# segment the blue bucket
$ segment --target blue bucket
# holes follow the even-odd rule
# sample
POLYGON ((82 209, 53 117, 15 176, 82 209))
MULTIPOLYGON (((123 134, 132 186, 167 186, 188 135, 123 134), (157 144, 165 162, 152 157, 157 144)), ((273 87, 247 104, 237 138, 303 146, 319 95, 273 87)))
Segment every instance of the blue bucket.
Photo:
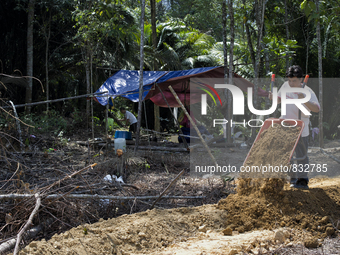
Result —
POLYGON ((132 139, 132 135, 131 132, 125 131, 121 131, 117 130, 116 132, 115 130, 115 137, 113 138, 125 138, 126 140, 130 140, 132 139))

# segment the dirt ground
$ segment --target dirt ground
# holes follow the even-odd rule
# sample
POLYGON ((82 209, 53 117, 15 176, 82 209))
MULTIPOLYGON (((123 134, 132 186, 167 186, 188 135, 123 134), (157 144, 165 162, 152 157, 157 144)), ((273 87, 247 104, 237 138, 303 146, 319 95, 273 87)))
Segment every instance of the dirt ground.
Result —
MULTIPOLYGON (((265 194, 257 191, 250 195, 235 194, 233 181, 224 187, 221 178, 205 178, 191 176, 189 172, 189 154, 173 152, 141 151, 135 158, 131 156, 132 161, 128 162, 124 182, 139 189, 137 190, 130 188, 119 189, 114 185, 106 183, 100 190, 103 194, 128 196, 157 195, 166 187, 181 170, 186 169, 185 173, 169 191, 167 195, 177 195, 204 196, 204 199, 161 200, 153 210, 148 210, 153 201, 139 201, 99 203, 95 202, 82 206, 77 203, 77 208, 83 208, 85 214, 89 207, 98 206, 93 218, 87 220, 74 218, 69 222, 67 217, 53 223, 54 235, 44 234, 44 240, 41 235, 22 250, 19 254, 265 254, 340 254, 340 243, 337 230, 340 226, 340 178, 328 178, 325 174, 318 173, 318 177, 310 180, 310 191, 293 190, 286 186, 281 193, 265 194), (101 215, 103 206, 105 206, 105 213, 101 215), (95 219, 100 215, 104 218, 95 219), (78 226, 70 229, 73 224, 78 226)), ((71 140, 63 151, 59 150, 46 158, 42 155, 35 155, 35 159, 49 167, 57 167, 70 170, 68 163, 75 167, 78 162, 105 162, 82 176, 86 179, 93 181, 93 185, 102 183, 103 176, 117 173, 116 165, 105 163, 108 158, 115 157, 111 150, 101 154, 100 148, 90 148, 78 145, 71 140)), ((330 145, 326 143, 326 156, 317 148, 309 148, 310 163, 327 164, 327 169, 333 177, 338 176, 339 164, 328 155, 340 158, 340 141, 332 141, 330 145)), ((229 163, 236 166, 242 166, 248 151, 240 148, 218 148, 218 152, 227 152, 229 163)), ((42 172, 39 178, 48 178, 48 172, 42 172)), ((56 171, 52 178, 57 178, 56 171)), ((78 177, 77 182, 83 181, 78 177)))
MULTIPOLYGON (((293 190, 287 187, 282 191, 281 198, 273 196, 266 197, 259 194, 248 196, 233 194, 222 200, 217 204, 171 209, 156 209, 106 220, 100 219, 98 223, 81 225, 66 232, 55 235, 48 241, 43 240, 36 242, 32 242, 22 250, 20 254, 178 254, 260 254, 274 252, 278 254, 295 249, 305 250, 304 254, 308 254, 308 247, 320 246, 324 249, 332 249, 333 254, 340 254, 340 249, 337 229, 340 221, 340 178, 321 178, 310 180, 310 190, 293 190), (332 241, 334 245, 327 245, 332 241)), ((316 255, 316 249, 310 249, 316 255)), ((327 252, 323 254, 332 254, 327 252)))

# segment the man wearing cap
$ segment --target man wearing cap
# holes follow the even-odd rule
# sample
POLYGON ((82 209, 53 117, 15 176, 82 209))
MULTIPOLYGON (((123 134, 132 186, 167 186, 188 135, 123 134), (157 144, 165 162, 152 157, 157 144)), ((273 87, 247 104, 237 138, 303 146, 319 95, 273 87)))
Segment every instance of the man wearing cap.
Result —
MULTIPOLYGON (((302 158, 306 156, 303 160, 297 160, 297 171, 291 173, 291 187, 298 188, 308 189, 308 184, 309 180, 307 174, 309 166, 309 159, 307 155, 308 147, 309 125, 309 121, 310 115, 306 115, 301 112, 301 119, 304 123, 304 128, 302 132, 300 140, 297 145, 295 150, 297 158, 302 158), (305 148, 304 150, 303 145, 305 148)), ((282 86, 278 92, 278 103, 281 103, 281 93, 282 89, 289 87, 294 88, 301 88, 303 83, 303 72, 301 67, 297 65, 292 65, 294 66, 289 67, 286 73, 288 80, 282 86)), ((311 112, 319 112, 320 106, 317 98, 313 90, 310 87, 306 86, 303 88, 310 92, 311 96, 310 100, 303 105, 311 112)), ((294 104, 286 104, 286 115, 281 115, 280 119, 299 119, 299 108, 294 104)), ((306 94, 295 92, 286 93, 286 98, 297 99, 304 98, 306 94)), ((269 92, 269 99, 272 100, 272 94, 273 93, 269 92)))

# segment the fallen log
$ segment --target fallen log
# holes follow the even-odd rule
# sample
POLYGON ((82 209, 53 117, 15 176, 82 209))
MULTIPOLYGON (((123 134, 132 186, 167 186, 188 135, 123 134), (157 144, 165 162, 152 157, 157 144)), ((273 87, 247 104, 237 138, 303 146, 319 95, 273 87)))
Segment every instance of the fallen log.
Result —
MULTIPOLYGON (((43 197, 45 199, 58 199, 62 197, 64 198, 79 199, 94 199, 98 200, 102 199, 117 200, 135 200, 133 199, 142 200, 156 199, 160 196, 120 196, 104 195, 100 195, 94 194, 96 195, 86 194, 51 194, 43 197)), ((21 199, 34 197, 34 194, 20 194, 12 193, 14 194, 10 194, 0 195, 0 201, 5 200, 21 199)), ((205 196, 163 196, 162 199, 200 199, 205 198, 205 196)))
MULTIPOLYGON (((173 147, 157 146, 138 146, 138 149, 141 150, 150 150, 165 151, 182 152, 188 152, 186 148, 180 147, 173 147)), ((127 145, 127 148, 134 148, 134 145, 127 145)))
MULTIPOLYGON (((240 146, 234 143, 214 143, 216 144, 211 144, 210 143, 209 148, 212 149, 216 147, 217 148, 222 148, 220 147, 225 148, 223 147, 234 148, 240 146)), ((198 148, 204 148, 204 145, 202 144, 193 144, 195 145, 189 146, 190 150, 198 148)))
MULTIPOLYGON (((47 226, 53 223, 54 219, 50 218, 44 222, 30 229, 26 232, 26 237, 30 238, 34 238, 37 234, 43 230, 44 226, 47 226)), ((0 244, 0 254, 3 254, 13 248, 14 248, 16 243, 17 237, 14 237, 0 244)))

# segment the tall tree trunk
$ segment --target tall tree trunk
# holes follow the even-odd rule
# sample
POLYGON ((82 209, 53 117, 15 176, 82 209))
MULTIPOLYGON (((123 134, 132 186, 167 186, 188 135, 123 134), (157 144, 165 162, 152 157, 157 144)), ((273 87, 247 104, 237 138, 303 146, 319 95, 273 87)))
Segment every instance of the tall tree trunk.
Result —
MULTIPOLYGON (((156 0, 150 0, 151 12, 151 18, 152 34, 153 54, 153 70, 157 72, 158 68, 157 63, 155 58, 155 54, 157 47, 157 40, 156 21, 156 0)), ((154 105, 154 127, 155 131, 160 132, 160 114, 159 107, 158 105, 154 105)))
POLYGON ((319 145, 320 147, 324 147, 323 134, 323 90, 322 71, 322 45, 321 40, 320 21, 320 4, 319 0, 316 0, 316 5, 318 16, 317 29, 316 34, 317 32, 318 50, 318 64, 319 84, 319 101, 320 105, 319 118, 319 145))
MULTIPOLYGON (((85 56, 86 62, 85 62, 86 80, 86 93, 89 94, 90 94, 91 89, 90 72, 91 67, 90 66, 90 47, 87 42, 86 44, 85 47, 85 56)), ((86 108, 87 126, 89 122, 90 110, 90 101, 88 100, 86 100, 86 108)))
MULTIPOLYGON (((265 75, 267 76, 270 72, 271 71, 270 68, 270 64, 269 60, 270 62, 269 55, 269 50, 268 47, 264 54, 265 60, 265 75)), ((268 97, 266 97, 265 100, 265 109, 269 109, 270 105, 270 101, 268 97)), ((266 86, 266 91, 269 91, 270 87, 268 86, 266 86)), ((270 117, 268 114, 265 118, 266 119, 270 117)), ((264 34, 266 34, 266 31, 264 27, 264 34)))
POLYGON ((156 21, 156 0, 150 0, 151 10, 151 20, 152 36, 153 54, 153 70, 157 71, 158 69, 157 62, 155 57, 155 53, 157 49, 157 38, 156 21))
POLYGON ((228 61, 227 44, 226 26, 226 15, 227 17, 226 8, 226 0, 223 0, 222 5, 222 14, 223 32, 223 44, 224 62, 224 73, 225 79, 228 78, 228 61))
POLYGON ((307 37, 306 39, 307 43, 306 47, 307 45, 306 50, 306 67, 305 71, 307 75, 308 74, 308 70, 309 58, 309 24, 307 24, 307 37))
MULTIPOLYGON (((229 9, 230 25, 230 42, 229 61, 229 84, 233 84, 233 59, 234 39, 234 15, 233 4, 233 0, 229 0, 228 5, 229 9)), ((228 118, 232 119, 233 117, 232 98, 231 93, 229 93, 228 98, 228 114, 230 117, 228 118)), ((231 128, 229 128, 228 131, 228 143, 232 143, 231 130, 231 128)))
MULTIPOLYGON (((255 55, 252 42, 251 37, 251 35, 248 22, 247 23, 247 19, 245 22, 245 26, 247 39, 248 48, 250 53, 251 59, 253 66, 255 66, 255 55)), ((244 12, 245 10, 246 0, 243 0, 244 12)))
MULTIPOLYGON (((254 69, 255 82, 254 83, 254 89, 253 104, 255 109, 258 109, 258 93, 259 83, 258 78, 259 80, 260 63, 262 44, 263 29, 264 23, 264 15, 266 0, 262 0, 260 1, 259 1, 255 4, 256 8, 256 20, 257 26, 259 30, 258 32, 257 43, 256 55, 254 69)), ((252 140, 255 140, 256 135, 255 128, 252 128, 252 140)), ((255 116, 254 119, 256 119, 255 116)))
POLYGON ((145 0, 141 0, 141 13, 140 28, 141 32, 140 43, 140 67, 139 88, 139 92, 138 113, 137 129, 136 134, 136 145, 135 147, 134 152, 135 154, 138 149, 140 133, 140 130, 142 114, 142 105, 143 85, 143 76, 144 56, 144 28, 145 8, 145 0))
MULTIPOLYGON (((260 62, 262 46, 263 29, 264 23, 264 17, 265 5, 266 1, 264 0, 262 0, 257 3, 256 12, 256 17, 257 17, 256 21, 258 29, 259 29, 257 39, 257 45, 255 61, 254 70, 254 74, 255 78, 259 78, 260 62)), ((255 104, 255 100, 257 100, 257 96, 254 96, 254 106, 258 106, 255 104)), ((254 88, 256 92, 257 92, 257 88, 254 88)), ((254 94, 257 95, 257 94, 258 93, 254 94)))
MULTIPOLYGON (((29 0, 28 7, 28 17, 27 38, 27 76, 33 77, 33 40, 34 16, 34 12, 35 0, 29 0)), ((32 94, 33 82, 32 78, 28 78, 28 84, 26 88, 26 103, 32 103, 32 94)), ((31 106, 27 106, 26 109, 26 114, 30 114, 31 110, 31 106)))
MULTIPOLYGON (((48 62, 49 56, 49 43, 51 31, 51 19, 52 15, 51 14, 51 10, 50 13, 48 24, 48 30, 47 32, 45 27, 45 38, 46 42, 45 57, 45 64, 46 82, 46 99, 48 102, 49 98, 49 66, 48 62)), ((48 113, 49 109, 49 103, 47 103, 46 106, 46 110, 48 113)))
MULTIPOLYGON (((288 18, 288 13, 289 11, 287 5, 287 0, 285 0, 284 4, 285 8, 285 23, 286 37, 286 41, 290 40, 289 39, 289 33, 288 18)), ((286 60, 286 71, 290 65, 289 56, 287 53, 286 60)))
MULTIPOLYGON (((223 43, 224 63, 224 81, 227 85, 228 81, 228 60, 227 43, 226 24, 227 11, 226 10, 226 0, 222 0, 222 11, 223 35, 223 43)), ((224 114, 224 117, 229 121, 231 117, 229 114, 229 103, 231 95, 229 90, 225 89, 224 91, 224 95, 226 99, 227 104, 227 108, 224 114)), ((226 124, 226 135, 228 140, 230 139, 231 133, 231 129, 230 125, 226 124)))

